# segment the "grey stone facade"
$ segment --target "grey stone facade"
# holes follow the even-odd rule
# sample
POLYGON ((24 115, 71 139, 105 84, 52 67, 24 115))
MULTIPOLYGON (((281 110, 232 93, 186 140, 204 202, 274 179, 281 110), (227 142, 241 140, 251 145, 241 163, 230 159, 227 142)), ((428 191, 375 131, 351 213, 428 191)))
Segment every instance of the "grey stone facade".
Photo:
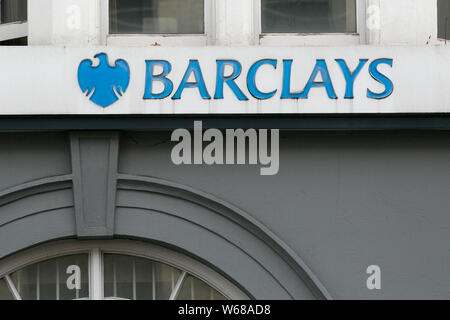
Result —
POLYGON ((0 135, 0 259, 41 243, 67 238, 86 239, 130 238, 160 243, 195 257, 225 275, 255 299, 312 299, 450 298, 448 270, 450 263, 450 221, 448 210, 450 203, 450 133, 443 131, 282 131, 280 143, 280 173, 275 176, 261 177, 257 166, 174 166, 170 160, 170 131, 137 132, 129 131, 79 132, 5 132, 0 135), (382 290, 369 291, 366 286, 366 267, 373 264, 380 265, 382 272, 382 290))

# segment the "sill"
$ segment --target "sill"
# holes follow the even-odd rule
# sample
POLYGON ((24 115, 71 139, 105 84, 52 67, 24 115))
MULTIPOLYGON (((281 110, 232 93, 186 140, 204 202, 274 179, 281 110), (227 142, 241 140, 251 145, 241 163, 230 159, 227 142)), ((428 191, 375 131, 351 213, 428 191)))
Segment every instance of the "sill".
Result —
POLYGON ((289 32, 285 32, 281 33, 261 33, 260 37, 269 36, 359 36, 359 33, 353 32, 345 32, 335 33, 331 32, 327 33, 320 33, 314 32, 310 33, 304 32, 293 32, 287 33, 289 32))
POLYGON ((360 44, 360 35, 357 33, 268 33, 264 34, 261 34, 259 39, 260 45, 267 46, 303 46, 308 45, 317 46, 355 45, 360 44))
POLYGON ((0 24, 0 41, 3 41, 18 38, 26 37, 28 34, 28 23, 26 22, 14 22, 12 23, 0 24))
POLYGON ((14 25, 27 23, 27 20, 23 21, 17 21, 5 23, 0 23, 0 27, 5 26, 9 26, 14 25))
POLYGON ((446 45, 444 44, 450 45, 450 39, 438 38, 437 39, 437 44, 442 45, 446 45))
POLYGON ((107 45, 116 46, 137 46, 141 47, 160 46, 203 46, 207 45, 208 39, 207 35, 203 34, 162 34, 158 35, 140 34, 109 34, 106 38, 107 45))

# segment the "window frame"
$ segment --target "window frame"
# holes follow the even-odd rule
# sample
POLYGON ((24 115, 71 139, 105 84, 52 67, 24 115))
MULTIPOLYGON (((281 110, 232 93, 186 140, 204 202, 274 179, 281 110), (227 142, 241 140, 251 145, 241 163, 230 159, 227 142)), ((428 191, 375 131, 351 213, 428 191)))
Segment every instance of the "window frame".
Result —
POLYGON ((89 254, 89 300, 98 300, 111 299, 113 298, 103 296, 104 288, 103 289, 104 277, 103 254, 120 254, 144 258, 169 265, 195 277, 203 281, 210 286, 229 299, 244 300, 250 299, 246 294, 229 280, 214 270, 197 260, 176 251, 155 244, 138 241, 128 240, 95 240, 89 241, 64 240, 46 244, 33 248, 25 250, 1 260, 0 269, 0 279, 5 279, 13 295, 18 299, 18 293, 9 276, 14 272, 30 265, 50 259, 75 254, 89 254))
POLYGON ((366 27, 365 23, 366 19, 366 1, 362 1, 356 0, 356 32, 344 33, 262 33, 262 9, 261 0, 254 0, 254 10, 256 34, 258 35, 258 42, 260 45, 277 46, 290 45, 288 46, 303 45, 351 45, 364 44, 366 40, 366 27))
POLYGON ((109 0, 100 0, 101 20, 101 26, 100 26, 102 41, 105 45, 126 46, 155 46, 159 45, 170 46, 203 46, 212 44, 215 24, 215 0, 204 0, 204 34, 111 34, 109 31, 109 0))
MULTIPOLYGON (((1 24, 1 4, 0 6, 0 41, 12 40, 13 39, 27 37, 28 35, 28 21, 18 21, 1 24)), ((27 11, 28 11, 28 2, 27 4, 27 11)), ((28 16, 28 12, 27 12, 27 16, 28 16)))

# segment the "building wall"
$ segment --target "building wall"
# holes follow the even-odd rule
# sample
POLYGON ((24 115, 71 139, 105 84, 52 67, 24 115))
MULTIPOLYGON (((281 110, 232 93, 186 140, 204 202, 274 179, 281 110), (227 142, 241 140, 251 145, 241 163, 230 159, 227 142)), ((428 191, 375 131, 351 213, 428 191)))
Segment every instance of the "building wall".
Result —
POLYGON ((437 1, 417 0, 410 1, 406 0, 396 0, 392 1, 386 0, 380 0, 380 14, 381 22, 380 39, 379 44, 408 44, 419 45, 432 44, 437 41, 437 1))
MULTIPOLYGON (((260 39, 259 15, 260 5, 258 0, 211 0, 211 11, 209 15, 213 18, 208 41, 209 45, 240 46, 261 44, 316 44, 329 45, 352 44, 358 43, 363 44, 387 45, 400 44, 421 45, 437 43, 437 0, 358 0, 358 37, 351 36, 331 35, 302 36, 290 37, 281 36, 273 38, 269 41, 265 38, 260 39)), ((29 0, 29 45, 58 45, 71 46, 104 45, 108 43, 106 39, 107 0, 29 0)), ((164 45, 182 45, 191 44, 187 39, 172 39, 157 39, 164 45)), ((114 41, 115 46, 121 42, 114 41)), ((130 42, 123 40, 124 45, 130 42)), ((143 42, 147 45, 152 42, 143 42)))
POLYGON ((397 299, 448 298, 449 281, 447 268, 450 257, 448 249, 450 222, 447 215, 449 185, 450 137, 447 132, 285 132, 281 134, 279 175, 261 178, 257 166, 174 166, 169 159, 172 145, 169 132, 122 132, 118 141, 117 162, 118 177, 104 185, 101 173, 92 173, 94 168, 105 167, 105 162, 91 163, 106 156, 101 146, 110 139, 91 132, 68 135, 63 133, 0 134, 0 148, 9 152, 0 156, 2 174, 0 218, 0 258, 35 244, 60 238, 108 237, 150 239, 182 249, 231 277, 257 298, 301 298, 322 297, 327 294, 336 299, 397 299), (366 267, 374 263, 382 268, 382 290, 369 291, 366 287, 366 267), (77 199, 79 192, 76 180, 80 170, 91 174, 84 177, 85 186, 114 191, 115 197, 108 197, 99 190, 90 192, 81 199, 77 199), (76 159, 76 140, 84 151, 79 163, 76 159), (97 208, 84 211, 81 219, 78 209, 97 208), (113 201, 113 209, 102 212, 113 201), (241 219, 238 224, 230 223, 230 219, 241 219), (278 239, 280 245, 275 246, 272 239, 278 239))
MULTIPOLYGON (((36 132, 1 132, 0 140, 0 259, 37 245, 59 239, 139 239, 158 243, 183 251, 224 274, 256 299, 305 299, 320 298, 390 299, 449 298, 449 260, 450 222, 448 215, 450 183, 449 131, 281 131, 279 175, 262 177, 257 166, 174 166, 170 159, 172 145, 169 131, 95 131, 103 128, 91 124, 85 126, 91 131, 43 130, 36 132), (382 290, 368 291, 366 267, 376 264, 382 268, 382 290)), ((424 47, 443 43, 437 39, 437 0, 358 0, 358 35, 260 35, 259 0, 211 0, 207 34, 203 37, 111 37, 107 35, 107 0, 29 0, 28 39, 32 48, 0 48, 3 66, 11 73, 2 89, 14 95, 3 95, 8 114, 17 113, 11 106, 22 107, 34 114, 75 112, 79 106, 86 106, 95 114, 109 113, 92 104, 79 91, 76 81, 76 68, 82 59, 106 49, 119 54, 129 54, 136 49, 110 48, 118 46, 145 46, 148 51, 154 43, 163 46, 153 51, 166 53, 164 46, 181 46, 179 53, 195 52, 214 61, 224 48, 233 54, 236 46, 253 48, 238 48, 245 59, 253 58, 252 52, 267 53, 262 46, 273 46, 270 52, 286 50, 293 45, 299 53, 307 45, 310 59, 329 50, 328 60, 334 61, 336 52, 343 56, 361 58, 372 50, 375 59, 386 53, 399 58, 401 74, 395 79, 402 97, 377 106, 369 112, 399 112, 399 117, 408 112, 448 112, 450 105, 444 85, 448 52, 446 48, 424 47), (43 81, 55 60, 62 61, 54 70, 60 84, 44 86, 43 81), (13 56, 26 56, 17 68, 9 60, 13 56), (15 83, 28 83, 26 96, 15 83), (67 99, 79 104, 71 109, 67 99), (209 45, 219 48, 189 48, 209 45), (68 90, 53 90, 67 85, 68 90), (414 62, 423 64, 413 70, 414 62), (315 45, 328 46, 318 50, 315 45), (34 85, 42 80, 40 89, 34 85)), ((345 107, 334 111, 353 112, 353 102, 339 101, 345 107)), ((128 100, 131 107, 127 112, 136 113, 136 106, 128 100)), ((322 105, 317 95, 311 104, 322 105)), ((140 92, 126 98, 142 97, 140 92)), ((188 101, 194 105, 199 102, 196 98, 188 101)))

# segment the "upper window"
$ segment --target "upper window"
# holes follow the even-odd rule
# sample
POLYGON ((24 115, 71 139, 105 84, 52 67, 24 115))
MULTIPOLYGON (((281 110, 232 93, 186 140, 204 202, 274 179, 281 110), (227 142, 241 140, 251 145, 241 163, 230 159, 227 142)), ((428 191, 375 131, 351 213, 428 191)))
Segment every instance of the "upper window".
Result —
POLYGON ((16 22, 23 22, 27 20, 27 0, 0 0, 0 23, 2 24, 16 22))
POLYGON ((0 300, 14 300, 14 296, 13 295, 8 287, 7 283, 5 279, 0 279, 0 300))
POLYGON ((110 34, 205 34, 204 6, 204 0, 109 0, 109 22, 110 34))
POLYGON ((443 39, 450 39, 450 0, 438 0, 438 38, 443 39))
POLYGON ((27 45, 27 40, 28 28, 26 23, 27 19, 27 0, 0 0, 0 45, 27 45))
POLYGON ((262 14, 261 21, 262 33, 356 33, 356 0, 261 0, 261 10, 262 14))

